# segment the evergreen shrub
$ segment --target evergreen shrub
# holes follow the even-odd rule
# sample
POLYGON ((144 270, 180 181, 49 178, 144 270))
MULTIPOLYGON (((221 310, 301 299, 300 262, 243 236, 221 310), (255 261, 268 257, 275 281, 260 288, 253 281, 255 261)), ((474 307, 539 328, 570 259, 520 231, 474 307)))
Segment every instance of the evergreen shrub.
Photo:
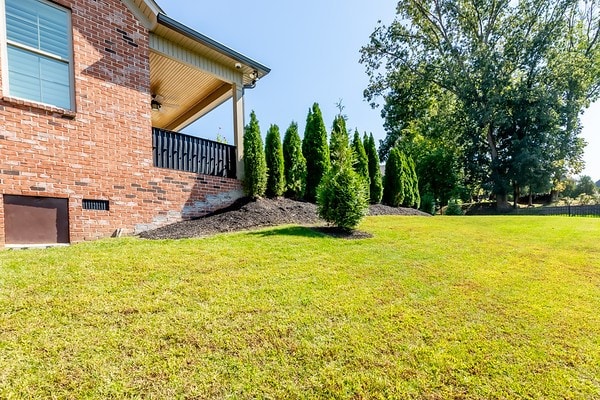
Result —
POLYGON ((285 196, 294 199, 299 199, 303 197, 306 183, 306 161, 302 153, 302 143, 299 136, 297 123, 292 122, 286 131, 283 143, 283 150, 285 177, 286 186, 285 187, 285 196))
POLYGON ((302 152, 306 161, 307 174, 306 176, 305 199, 313 203, 316 199, 317 189, 323 177, 330 168, 330 159, 329 148, 327 140, 327 133, 321 112, 318 104, 314 103, 307 116, 306 126, 304 136, 302 143, 302 152))
POLYGON ((267 172, 266 196, 270 198, 280 197, 283 193, 285 188, 284 163, 283 152, 279 129, 278 125, 271 125, 267 133, 265 147, 265 153, 267 172))
POLYGON ((250 122, 245 126, 243 141, 244 149, 243 158, 245 175, 243 181, 244 190, 246 195, 253 198, 261 197, 265 194, 267 178, 267 169, 259 123, 253 110, 250 116, 250 122))
POLYGON ((462 204, 461 200, 457 199, 451 199, 448 204, 445 211, 444 215, 455 216, 464 215, 461 205, 462 204))

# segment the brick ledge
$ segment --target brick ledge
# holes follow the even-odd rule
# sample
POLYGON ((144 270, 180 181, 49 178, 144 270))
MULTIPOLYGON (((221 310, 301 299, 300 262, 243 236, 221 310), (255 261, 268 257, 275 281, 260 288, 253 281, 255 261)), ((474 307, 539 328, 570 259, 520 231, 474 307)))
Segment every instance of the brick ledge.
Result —
POLYGON ((19 98, 8 96, 4 96, 0 99, 6 103, 29 107, 45 111, 56 115, 63 118, 70 119, 74 119, 77 114, 75 111, 65 109, 58 107, 36 102, 19 98))

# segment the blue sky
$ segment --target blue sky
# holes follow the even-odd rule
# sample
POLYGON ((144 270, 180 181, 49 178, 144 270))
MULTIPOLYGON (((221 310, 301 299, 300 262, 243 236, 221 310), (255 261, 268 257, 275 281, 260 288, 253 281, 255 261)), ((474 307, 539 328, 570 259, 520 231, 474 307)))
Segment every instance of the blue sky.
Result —
MULTIPOLYGON (((292 120, 298 122, 302 134, 308 109, 314 101, 319 103, 328 129, 338 111, 336 105, 341 101, 348 119, 348 129, 372 132, 377 140, 385 136, 379 110, 373 110, 361 95, 369 82, 364 67, 358 63, 360 47, 366 44, 378 21, 388 23, 393 20, 396 0, 321 0, 287 1, 257 0, 250 2, 235 0, 223 0, 211 2, 199 2, 195 0, 157 0, 167 15, 202 33, 271 68, 272 72, 259 82, 256 88, 245 92, 246 121, 251 110, 256 111, 263 136, 271 124, 277 124, 283 134, 292 120)), ((586 168, 583 173, 591 176, 595 180, 600 179, 600 135, 596 132, 600 124, 600 104, 594 104, 582 118, 584 126, 583 136, 588 143, 585 154, 586 168)), ((232 112, 230 103, 226 103, 188 128, 186 132, 208 138, 216 138, 218 132, 232 144, 232 112)))

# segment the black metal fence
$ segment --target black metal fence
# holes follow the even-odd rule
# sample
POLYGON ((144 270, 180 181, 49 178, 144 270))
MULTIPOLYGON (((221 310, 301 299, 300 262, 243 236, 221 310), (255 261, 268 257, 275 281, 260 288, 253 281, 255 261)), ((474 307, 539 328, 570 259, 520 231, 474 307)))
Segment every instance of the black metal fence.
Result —
POLYGON ((514 214, 523 215, 545 215, 568 216, 600 217, 600 205, 566 205, 564 206, 560 206, 532 208, 521 208, 513 211, 514 214))
POLYGON ((153 128, 153 162, 155 167, 172 169, 214 176, 236 178, 236 147, 229 145, 157 128, 153 128))

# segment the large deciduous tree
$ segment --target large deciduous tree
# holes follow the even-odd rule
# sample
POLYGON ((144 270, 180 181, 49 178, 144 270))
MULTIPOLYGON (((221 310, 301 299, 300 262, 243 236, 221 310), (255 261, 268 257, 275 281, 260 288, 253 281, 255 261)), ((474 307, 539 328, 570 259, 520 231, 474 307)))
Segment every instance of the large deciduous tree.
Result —
MULTIPOLYGON (((580 129, 579 115, 589 102, 597 98, 600 84, 600 13, 597 1, 554 0, 400 0, 397 7, 397 19, 389 26, 379 26, 371 36, 370 43, 362 49, 361 62, 365 63, 371 82, 364 95, 373 102, 382 95, 386 102, 384 113, 388 135, 381 147, 384 153, 413 126, 429 114, 432 104, 449 98, 466 122, 456 130, 467 176, 480 180, 482 187, 488 185, 501 204, 505 203, 507 193, 522 186, 542 188, 558 181, 569 173, 580 171, 583 142, 578 136, 580 129), (397 101, 404 106, 401 114, 388 113, 397 101)), ((426 129, 418 133, 427 138, 428 133, 426 129)))
POLYGON ((427 89, 420 87, 408 100, 394 92, 387 98, 382 112, 388 134, 380 147, 380 152, 384 157, 390 146, 396 146, 414 160, 419 182, 420 195, 433 197, 437 203, 444 205, 453 197, 465 197, 472 191, 476 191, 477 187, 467 188, 467 186, 481 176, 480 165, 475 158, 468 158, 460 136, 469 126, 465 117, 454 98, 432 87, 427 89))

